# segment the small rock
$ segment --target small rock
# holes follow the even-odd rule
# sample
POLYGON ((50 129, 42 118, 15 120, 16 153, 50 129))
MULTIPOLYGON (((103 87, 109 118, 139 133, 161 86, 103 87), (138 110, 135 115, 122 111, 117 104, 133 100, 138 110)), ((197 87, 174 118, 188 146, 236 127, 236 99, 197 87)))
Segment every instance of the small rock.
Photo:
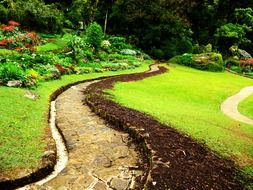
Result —
POLYGON ((103 183, 101 182, 97 182, 95 186, 94 185, 93 190, 107 190, 107 186, 103 183))
POLYGON ((22 85, 22 81, 18 80, 11 80, 13 81, 8 81, 7 84, 8 87, 21 87, 22 85))
POLYGON ((94 166, 98 167, 102 166, 106 168, 108 168, 112 166, 112 162, 107 156, 103 155, 99 155, 94 159, 93 164, 94 166))
POLYGON ((111 181, 110 186, 114 189, 121 190, 125 190, 127 189, 129 185, 129 181, 127 180, 122 179, 118 178, 113 178, 111 181))
POLYGON ((25 95, 24 96, 30 99, 35 100, 39 98, 39 95, 31 91, 26 91, 25 95))
POLYGON ((104 153, 107 157, 114 161, 118 159, 120 159, 125 158, 129 156, 129 150, 127 146, 116 146, 116 147, 105 150, 104 153))
POLYGON ((84 187, 84 189, 89 187, 92 182, 93 182, 93 178, 89 175, 88 174, 84 174, 84 175, 78 177, 74 182, 75 185, 80 185, 78 186, 84 187))
POLYGON ((56 157, 56 155, 54 151, 50 150, 51 151, 45 151, 42 157, 43 160, 48 161, 54 162, 54 161, 56 157))

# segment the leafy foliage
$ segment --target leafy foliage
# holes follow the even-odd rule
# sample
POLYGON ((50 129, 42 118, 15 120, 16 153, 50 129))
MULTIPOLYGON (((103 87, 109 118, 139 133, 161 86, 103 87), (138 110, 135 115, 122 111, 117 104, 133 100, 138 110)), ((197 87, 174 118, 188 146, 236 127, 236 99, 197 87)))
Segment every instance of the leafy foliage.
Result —
POLYGON ((19 80, 24 81, 25 77, 25 75, 23 71, 17 64, 18 63, 7 63, 5 64, 0 66, 0 80, 1 78, 4 82, 8 82, 10 80, 19 80))
POLYGON ((175 63, 191 67, 201 70, 211 71, 216 72, 224 71, 224 67, 223 62, 222 55, 217 53, 203 53, 201 54, 184 54, 180 56, 177 56, 171 59, 171 62, 175 62, 175 63))
POLYGON ((93 23, 91 23, 88 27, 86 31, 86 42, 92 46, 95 50, 96 51, 98 51, 101 45, 101 43, 103 39, 103 34, 102 27, 98 24, 95 22, 93 23))

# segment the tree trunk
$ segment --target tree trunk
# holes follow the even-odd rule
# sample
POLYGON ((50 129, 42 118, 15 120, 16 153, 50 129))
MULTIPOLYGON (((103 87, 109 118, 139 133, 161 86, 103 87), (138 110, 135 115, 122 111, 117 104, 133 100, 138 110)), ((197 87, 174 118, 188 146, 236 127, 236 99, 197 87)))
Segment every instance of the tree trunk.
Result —
POLYGON ((107 24, 108 20, 108 11, 109 9, 107 7, 106 13, 104 25, 104 35, 106 35, 107 24))

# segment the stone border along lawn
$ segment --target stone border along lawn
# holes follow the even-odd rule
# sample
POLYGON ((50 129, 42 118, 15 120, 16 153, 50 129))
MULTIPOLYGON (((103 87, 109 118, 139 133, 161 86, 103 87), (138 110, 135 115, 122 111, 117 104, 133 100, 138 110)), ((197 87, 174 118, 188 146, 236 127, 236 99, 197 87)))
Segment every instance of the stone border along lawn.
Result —
MULTIPOLYGON (((39 87, 35 89, 33 93, 39 94, 39 98, 35 100, 30 100, 24 96, 26 93, 27 89, 0 87, 0 104, 5 106, 0 106, 0 110, 1 114, 5 112, 11 113, 11 115, 0 115, 0 119, 4 122, 2 128, 6 126, 13 126, 13 122, 10 120, 15 120, 16 128, 11 130, 17 131, 15 138, 11 135, 8 140, 18 139, 21 141, 14 144, 17 145, 12 147, 11 144, 7 146, 11 146, 7 148, 0 146, 0 153, 2 150, 10 151, 4 155, 11 157, 14 153, 21 154, 21 163, 18 163, 17 167, 9 165, 9 169, 0 169, 0 189, 12 189, 32 183, 46 176, 53 171, 53 167, 56 161, 55 156, 51 155, 45 158, 43 154, 43 147, 47 153, 49 149, 55 151, 55 147, 52 141, 51 133, 48 126, 48 121, 50 105, 49 102, 55 100, 59 94, 73 85, 88 81, 106 78, 112 76, 129 73, 136 73, 145 71, 151 63, 150 61, 145 61, 143 65, 135 69, 126 70, 115 72, 95 73, 83 75, 69 75, 63 76, 61 80, 57 80, 40 83, 39 87), (26 144, 22 144, 22 140, 26 142, 23 136, 19 137, 16 135, 22 134, 25 126, 29 132, 34 127, 38 128, 35 135, 31 137, 34 139, 28 139, 31 141, 36 141, 35 148, 28 148, 33 150, 27 155, 22 155, 22 148, 25 149, 26 144), (18 109, 22 106, 25 110, 28 109, 28 113, 24 113, 27 121, 20 120, 16 121, 19 115, 13 115, 17 110, 15 104, 19 104, 18 109), (32 159, 28 166, 26 159, 30 159, 28 155, 34 152, 35 150, 37 155, 39 150, 40 153, 40 158, 37 163, 32 159), (41 139, 48 141, 41 143, 41 139), (8 118, 8 116, 12 116, 14 118, 8 118), (20 143, 22 147, 17 147, 20 143), (10 102, 12 106, 8 106, 10 102), (35 114, 31 114, 34 110, 35 114), (23 176, 19 176, 21 172, 23 176)), ((4 135, 0 128, 0 136, 4 135)), ((1 162, 3 162, 4 156, 3 158, 1 162)))
POLYGON ((100 82, 90 85, 85 92, 87 96, 86 103, 99 115, 116 126, 121 130, 127 131, 142 147, 142 152, 148 161, 145 170, 146 174, 146 178, 137 179, 141 190, 143 188, 150 189, 210 189, 218 190, 223 189, 239 190, 244 188, 242 182, 248 181, 240 173, 233 161, 220 158, 204 145, 196 142, 189 137, 179 132, 173 128, 162 124, 148 115, 135 110, 123 107, 109 99, 104 91, 112 88, 115 82, 124 82, 141 80, 147 77, 166 72, 165 68, 161 67, 160 70, 150 73, 133 74, 106 79, 100 82))

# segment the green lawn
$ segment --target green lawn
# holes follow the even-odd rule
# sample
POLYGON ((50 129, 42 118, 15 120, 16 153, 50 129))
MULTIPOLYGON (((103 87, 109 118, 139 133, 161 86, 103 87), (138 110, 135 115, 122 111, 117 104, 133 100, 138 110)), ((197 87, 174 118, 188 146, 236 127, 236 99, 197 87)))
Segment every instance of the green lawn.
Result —
POLYGON ((0 119, 1 123, 0 128, 0 173, 11 175, 12 172, 21 168, 27 168, 36 166, 37 162, 41 158, 46 142, 43 142, 43 137, 45 133, 45 128, 47 128, 47 117, 49 105, 49 98, 52 93, 60 87, 70 83, 86 79, 96 78, 95 77, 112 75, 126 73, 139 72, 147 70, 150 60, 141 66, 135 69, 115 72, 95 73, 83 75, 69 75, 63 76, 61 80, 57 80, 48 82, 41 82, 38 87, 38 88, 33 91, 39 94, 40 98, 35 101, 24 97, 27 89, 0 87, 0 119))
POLYGON ((217 73, 201 71, 178 65, 171 65, 168 73, 146 79, 137 82, 117 83, 114 87, 114 89, 109 91, 113 99, 123 105, 149 114, 166 124, 171 125, 181 131, 191 136, 198 141, 206 144, 220 155, 235 160, 241 167, 253 167, 253 127, 232 120, 223 114, 220 110, 220 104, 228 97, 236 93, 242 88, 246 86, 253 85, 253 80, 245 78, 228 73, 217 73))
POLYGON ((46 52, 56 50, 62 49, 66 47, 68 43, 69 39, 72 36, 69 34, 65 34, 63 37, 59 36, 55 36, 55 38, 51 38, 52 41, 53 39, 53 41, 40 46, 36 46, 35 49, 36 47, 37 52, 46 52))
POLYGON ((238 108, 239 112, 246 116, 247 116, 252 119, 253 119, 253 95, 250 96, 240 103, 239 104, 238 108))

